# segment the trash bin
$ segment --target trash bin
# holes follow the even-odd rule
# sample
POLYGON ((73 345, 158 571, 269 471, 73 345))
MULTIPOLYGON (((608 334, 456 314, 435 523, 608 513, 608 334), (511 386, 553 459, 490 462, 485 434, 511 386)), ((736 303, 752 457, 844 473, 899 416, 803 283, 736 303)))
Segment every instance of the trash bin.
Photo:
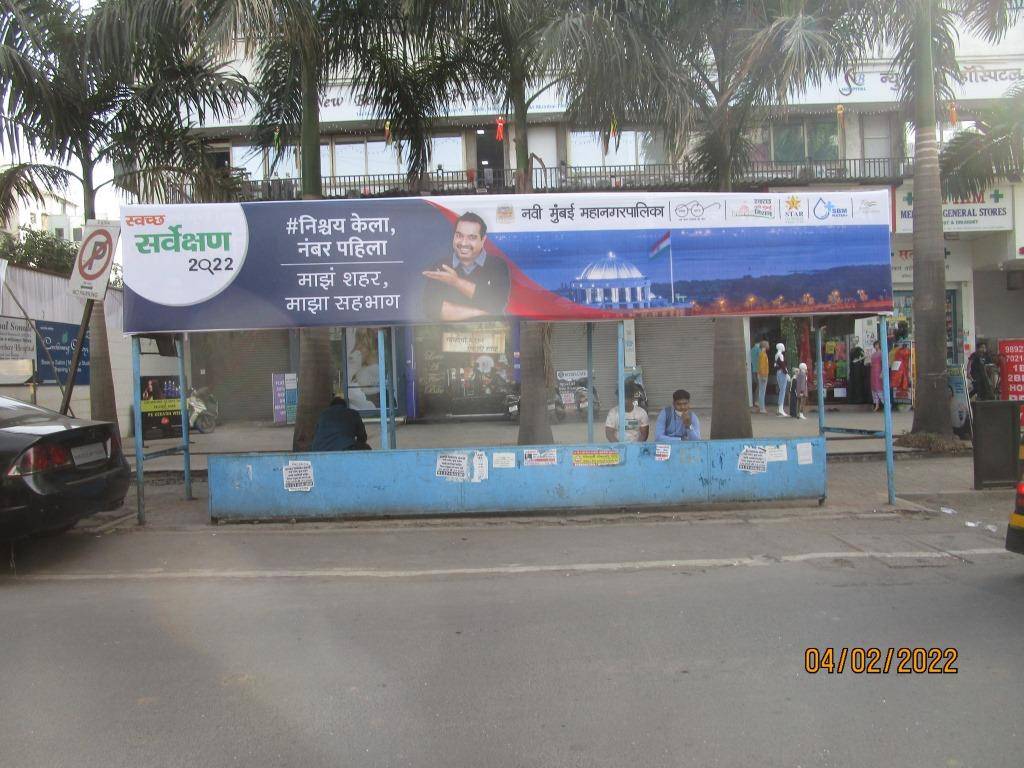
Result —
POLYGON ((1020 440, 1020 404, 1013 401, 976 401, 972 403, 973 419, 973 445, 974 489, 1012 487, 1021 479, 1020 440))

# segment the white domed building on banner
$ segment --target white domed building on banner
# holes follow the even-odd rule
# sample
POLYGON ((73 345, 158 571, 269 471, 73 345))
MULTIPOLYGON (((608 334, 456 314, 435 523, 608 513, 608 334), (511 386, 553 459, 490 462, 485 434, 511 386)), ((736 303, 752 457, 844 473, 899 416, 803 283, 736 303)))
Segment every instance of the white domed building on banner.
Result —
POLYGON ((591 263, 584 268, 577 278, 571 282, 572 300, 578 304, 605 309, 649 308, 654 300, 651 289, 651 282, 632 262, 618 258, 613 252, 609 252, 606 257, 591 263))

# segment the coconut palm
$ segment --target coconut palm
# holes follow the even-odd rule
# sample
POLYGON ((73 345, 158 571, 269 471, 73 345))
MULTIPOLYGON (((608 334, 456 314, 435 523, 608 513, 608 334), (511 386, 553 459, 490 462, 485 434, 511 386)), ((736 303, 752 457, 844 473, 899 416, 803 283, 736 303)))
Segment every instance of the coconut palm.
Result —
POLYGON ((915 131, 913 240, 914 260, 913 304, 916 350, 915 408, 912 431, 951 436, 952 427, 948 416, 945 305, 945 279, 939 153, 936 138, 937 104, 953 100, 952 85, 962 80, 955 49, 959 29, 968 29, 994 43, 999 40, 1021 15, 1020 4, 1012 0, 900 0, 896 2, 868 2, 858 9, 859 27, 867 37, 896 50, 893 66, 901 81, 901 95, 912 111, 915 131))
MULTIPOLYGON (((670 154, 687 153, 708 186, 727 193, 750 157, 749 133, 801 89, 843 69, 857 53, 857 41, 850 33, 846 3, 820 0, 799 3, 699 0, 682 5, 665 0, 627 2, 571 3, 547 36, 552 67, 567 75, 561 86, 569 99, 569 118, 585 124, 600 125, 608 141, 616 122, 657 128, 670 154)), ((752 430, 746 387, 746 354, 741 319, 715 319, 714 392, 712 407, 712 438, 750 437, 752 430)))
MULTIPOLYGON (((61 167, 76 163, 79 172, 51 170, 47 181, 70 177, 82 184, 85 220, 96 218, 96 192, 109 182, 150 199, 161 199, 185 184, 211 185, 218 176, 188 129, 208 112, 225 114, 246 94, 246 81, 219 63, 191 29, 168 19, 164 26, 134 29, 137 35, 130 39, 122 22, 131 3, 107 1, 86 10, 66 0, 0 0, 0 97, 5 105, 0 118, 0 136, 11 152, 42 156, 61 167), (98 183, 94 174, 101 163, 114 163, 113 181, 98 183)), ((94 302, 91 315, 91 410, 93 418, 116 421, 116 406, 102 302, 94 302)))
POLYGON ((958 132, 943 148, 940 155, 940 167, 946 191, 957 197, 978 194, 998 181, 1014 175, 1019 176, 1024 168, 1024 85, 1017 85, 1006 93, 1005 100, 981 112, 971 128, 958 132))

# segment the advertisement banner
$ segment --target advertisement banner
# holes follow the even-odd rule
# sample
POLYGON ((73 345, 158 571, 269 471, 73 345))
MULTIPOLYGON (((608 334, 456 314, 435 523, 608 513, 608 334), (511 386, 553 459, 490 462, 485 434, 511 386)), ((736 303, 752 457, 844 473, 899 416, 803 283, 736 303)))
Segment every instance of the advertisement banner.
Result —
POLYGON ((36 356, 36 340, 30 322, 22 318, 0 317, 0 360, 34 360, 36 356))
POLYGON ((442 338, 442 352, 449 352, 479 354, 503 354, 506 350, 506 338, 503 332, 498 332, 471 330, 462 332, 444 331, 442 338))
MULTIPOLYGON (((35 321, 36 326, 49 353, 49 357, 37 338, 35 353, 38 384, 47 384, 66 383, 70 371, 71 361, 76 345, 79 326, 74 324, 40 321, 35 321), (50 361, 50 357, 57 369, 56 375, 50 361)), ((87 329, 75 381, 75 385, 90 385, 90 333, 87 329)))
POLYGON ((1024 401, 1024 339, 1009 339, 999 341, 1000 379, 1001 398, 1005 400, 1013 400, 1024 401))
POLYGON ((165 433, 180 434, 181 426, 180 388, 178 376, 170 375, 155 375, 153 376, 142 376, 139 381, 141 393, 141 417, 144 435, 151 430, 159 430, 165 433))
POLYGON ((525 195, 302 201, 230 204, 125 206, 122 210, 125 295, 124 326, 127 333, 334 326, 373 326, 515 318, 578 321, 717 315, 795 315, 886 312, 892 309, 888 193, 845 191, 724 194, 674 193, 525 195))

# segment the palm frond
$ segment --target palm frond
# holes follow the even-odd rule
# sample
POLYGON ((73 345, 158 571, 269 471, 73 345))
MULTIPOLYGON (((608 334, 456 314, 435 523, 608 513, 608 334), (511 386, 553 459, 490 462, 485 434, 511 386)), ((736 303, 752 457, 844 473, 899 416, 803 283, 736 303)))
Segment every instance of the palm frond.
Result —
POLYGON ((1019 177, 1024 171, 1024 85, 1017 85, 1007 93, 1007 98, 981 114, 974 128, 959 132, 943 147, 940 157, 940 167, 946 192, 956 196, 979 193, 999 180, 1009 177, 1019 177))
POLYGON ((51 165, 31 163, 19 163, 0 168, 0 222, 8 223, 17 212, 20 204, 33 202, 44 203, 46 194, 55 190, 63 191, 74 174, 66 169, 51 165))

